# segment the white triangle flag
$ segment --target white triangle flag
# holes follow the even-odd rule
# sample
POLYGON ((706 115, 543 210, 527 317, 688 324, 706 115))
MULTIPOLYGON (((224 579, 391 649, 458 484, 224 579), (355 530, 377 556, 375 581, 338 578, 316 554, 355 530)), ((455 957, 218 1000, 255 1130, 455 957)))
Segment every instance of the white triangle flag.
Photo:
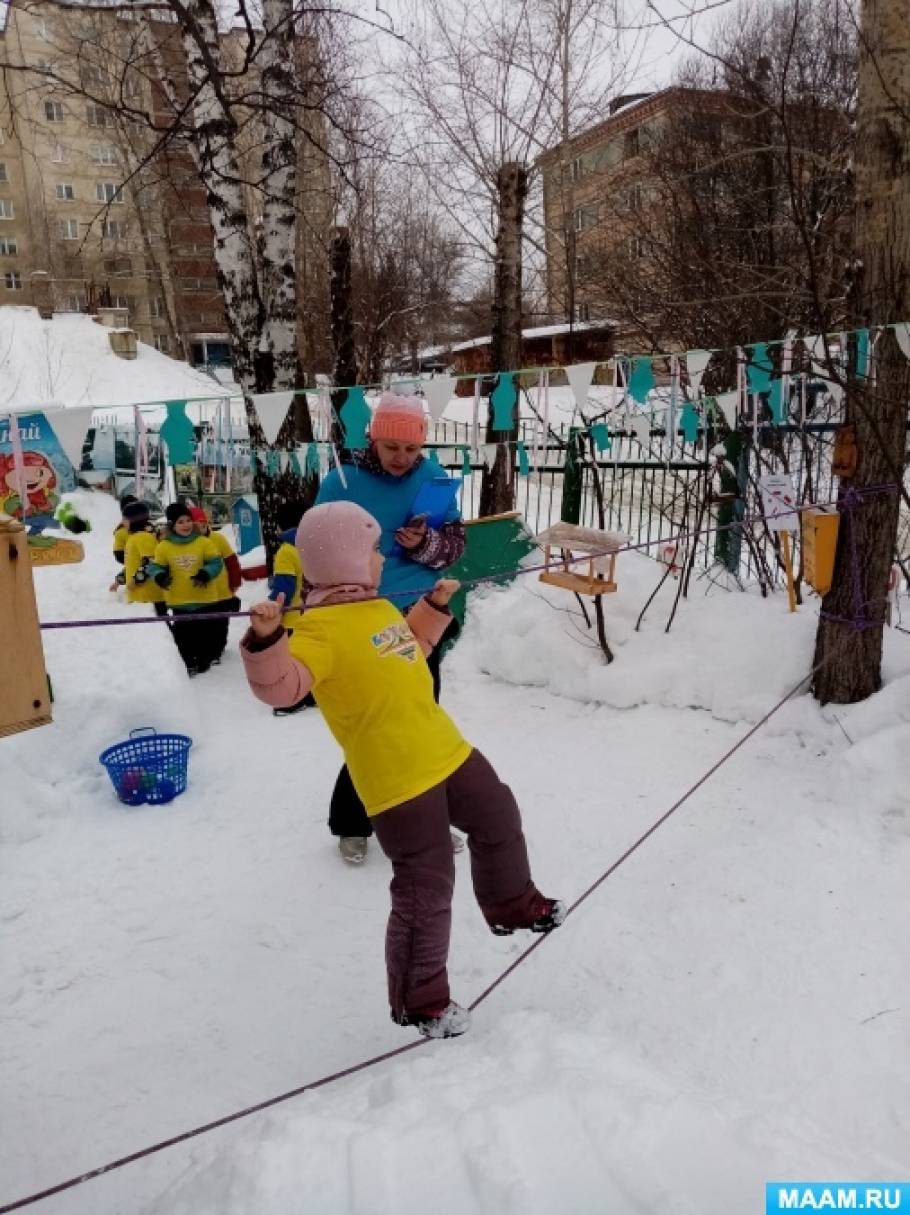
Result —
POLYGON ((640 445, 644 447, 648 443, 650 438, 651 422, 650 418, 642 413, 628 416, 628 424, 640 445))
POLYGON ((899 322, 894 325, 894 331, 895 337, 901 350, 906 357, 910 360, 910 322, 899 322))
POLYGON ((251 395, 266 442, 271 447, 276 440, 294 397, 293 390, 251 395))
POLYGON ((280 472, 283 474, 287 472, 290 465, 290 453, 283 449, 279 454, 279 462, 280 472))
POLYGON ((455 391, 456 377, 449 375, 441 375, 425 381, 421 384, 431 418, 438 422, 443 415, 455 391))
POLYGON ((565 371, 578 410, 583 414, 587 405, 587 397, 597 363, 592 362, 566 366, 565 371))
POLYGON ((497 455, 498 445, 494 443, 483 445, 483 456, 484 462, 488 469, 492 469, 497 455))
POLYGON ((812 368, 816 374, 824 376, 827 370, 825 358, 826 344, 825 334, 805 336, 802 340, 804 345, 810 356, 812 368))
POLYGON ((66 456, 76 471, 81 468, 83 446, 86 434, 90 427, 94 406, 76 406, 57 410, 47 418, 66 456))
POLYGON ((700 393, 703 374, 712 356, 712 351, 696 349, 687 352, 685 356, 689 385, 696 399, 700 393))
POLYGON ((733 390, 715 395, 715 402, 726 422, 730 430, 736 430, 738 396, 739 396, 738 390, 733 390))

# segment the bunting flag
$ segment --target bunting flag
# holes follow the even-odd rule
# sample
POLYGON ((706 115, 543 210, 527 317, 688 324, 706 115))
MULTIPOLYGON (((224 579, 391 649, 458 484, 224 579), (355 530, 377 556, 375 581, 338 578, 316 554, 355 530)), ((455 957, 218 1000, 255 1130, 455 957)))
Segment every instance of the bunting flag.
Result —
POLYGON ((591 385, 597 364, 592 362, 572 365, 565 368, 565 372, 579 413, 584 414, 587 403, 588 391, 591 385))
POLYGON ((455 377, 450 375, 439 375, 423 382, 422 386, 430 416, 433 421, 439 421, 443 415, 454 394, 457 381, 455 377))
POLYGON ((825 335, 810 335, 803 338, 803 343, 809 355, 812 368, 816 374, 825 375, 827 368, 825 359, 826 343, 825 335))
POLYGON ((268 450, 266 454, 265 462, 268 473, 271 478, 276 479, 281 474, 281 466, 279 452, 272 450, 268 450))
POLYGON ((461 448, 462 454, 462 474, 464 478, 469 478, 472 474, 472 469, 471 452, 469 447, 466 446, 461 448))
POLYGON ((746 373, 749 393, 760 394, 770 391, 773 363, 766 343, 757 343, 746 348, 749 352, 746 373))
POLYGON ((186 414, 186 400, 165 401, 167 416, 159 431, 161 437, 167 445, 168 464, 171 466, 192 463, 194 459, 195 443, 195 434, 193 426, 186 414))
POLYGON ((649 444, 650 439, 651 423, 650 418, 643 414, 633 414, 628 417, 628 424, 639 444, 643 447, 649 444))
POLYGON ((703 375, 712 356, 712 351, 697 349, 686 352, 685 357, 689 386, 696 399, 700 394, 703 375))
POLYGON ((251 398, 264 435, 266 443, 270 446, 274 445, 294 398, 294 392, 291 390, 258 394, 252 394, 251 398))
POLYGON ((283 449, 279 453, 279 464, 281 475, 286 474, 290 466, 290 453, 283 449))
POLYGON ((304 466, 308 477, 319 477, 320 473, 320 458, 319 447, 316 442, 312 442, 306 445, 305 462, 304 466))
POLYGON ((488 469, 492 469, 497 455, 498 445, 494 443, 487 443, 482 446, 483 458, 484 463, 488 469))
POLYGON ((608 451, 612 446, 612 440, 608 426, 602 422, 591 424, 590 431, 592 440, 598 452, 608 451))
POLYGON ((771 382, 769 392, 768 403, 774 425, 781 425, 786 419, 786 413, 784 395, 784 379, 776 376, 771 382))
POLYGON ((440 464, 438 454, 435 448, 428 449, 426 457, 427 463, 433 465, 441 473, 443 471, 440 464))
POLYGON ((700 425, 700 417, 698 412, 691 402, 686 401, 683 406, 680 419, 680 426, 682 430, 685 441, 689 443, 695 443, 698 436, 700 425))
POLYGON ((518 467, 519 475, 523 477, 529 476, 530 470, 530 463, 528 453, 525 445, 522 440, 516 440, 516 449, 518 457, 518 467))
POLYGON ((627 386, 628 391, 635 401, 643 405, 647 403, 649 394, 655 385, 652 363, 651 358, 644 356, 640 356, 632 359, 632 367, 627 386))
POLYGON ((856 330, 855 357, 855 371, 858 378, 866 378, 869 372, 870 350, 870 334, 867 328, 856 330))
POLYGON ((899 346, 906 358, 910 359, 910 322, 902 322, 894 325, 894 334, 899 346))
MULTIPOLYGON (((303 473, 297 451, 290 452, 290 464, 291 470, 296 477, 303 480, 303 473)), ((304 450, 307 445, 303 444, 304 450)))
POLYGON ((490 398, 490 402, 492 413, 492 430, 497 431, 509 431, 515 423, 515 411, 518 395, 515 375, 511 373, 499 373, 490 398))
POLYGON ((714 398, 715 406, 720 412, 726 424, 730 430, 735 430, 737 423, 737 409, 739 394, 737 389, 718 394, 714 398))
POLYGON ((367 429, 372 415, 365 398, 364 390, 358 386, 347 389, 345 401, 339 412, 339 419, 342 425, 344 434, 344 446, 349 450, 362 450, 368 446, 367 429))
POLYGON ((67 458, 75 470, 79 471, 82 461, 82 453, 85 437, 90 425, 94 408, 93 406, 79 406, 68 408, 61 408, 47 418, 67 458))

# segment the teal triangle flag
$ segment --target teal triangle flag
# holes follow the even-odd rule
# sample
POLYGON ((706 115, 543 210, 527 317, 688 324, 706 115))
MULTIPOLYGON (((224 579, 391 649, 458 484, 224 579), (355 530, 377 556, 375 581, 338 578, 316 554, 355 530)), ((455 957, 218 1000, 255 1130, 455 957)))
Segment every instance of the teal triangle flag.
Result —
POLYGON ((295 476, 302 479, 303 478, 303 474, 296 451, 290 453, 290 464, 291 470, 295 476))
POLYGON ((785 414, 783 388, 783 380, 779 377, 775 377, 771 382, 769 391, 768 404, 774 424, 779 425, 785 421, 785 414))
POLYGON ((767 343, 757 343, 749 347, 749 356, 746 369, 748 389, 752 393, 763 393, 770 391, 773 368, 773 363, 769 353, 767 343))
POLYGON ((160 429, 160 435, 167 444, 169 465, 193 463, 195 446, 195 434, 193 426, 185 412, 186 400, 165 401, 167 416, 160 429))
POLYGON ((598 452, 610 450, 612 446, 612 441, 608 426, 602 422, 591 424, 590 433, 593 441, 598 452))
POLYGON ((428 463, 433 465, 442 472, 439 462, 437 450, 432 448, 427 450, 427 459, 428 463))
POLYGON ((344 447, 350 450, 359 450, 368 447, 367 428, 372 415, 366 401, 363 389, 359 387, 352 387, 347 390, 345 401, 340 410, 339 416, 344 432, 344 447))
POLYGON ((266 455, 266 464, 270 478, 277 478, 280 474, 281 469, 280 464, 280 460, 278 452, 273 450, 269 450, 266 455))
POLYGON ((305 465, 306 471, 308 476, 318 476, 320 467, 318 446, 316 442, 310 442, 307 447, 305 465))
POLYGON ((868 327, 856 331, 855 339, 856 375, 860 378, 868 377, 870 345, 870 335, 868 327))
POLYGON ((685 442, 691 443, 695 443, 698 436, 700 421, 699 413, 694 407, 691 402, 686 401, 683 406, 680 417, 680 429, 682 430, 685 442))
POLYGON ((492 411, 492 430, 497 431, 507 431, 513 427, 515 420, 515 408, 517 401, 517 390, 514 373, 499 373, 496 384, 492 392, 490 400, 492 411))
POLYGON ((471 452, 469 447, 462 447, 462 473, 464 477, 470 477, 472 473, 471 460, 471 452))
POLYGON ((528 453, 525 444, 522 440, 517 440, 516 444, 516 448, 518 456, 518 466, 519 474, 523 477, 527 477, 530 472, 530 463, 528 453))
POLYGON ((632 359, 631 371, 628 382, 628 391, 635 401, 644 405, 647 401, 649 393, 655 387, 655 382, 651 358, 644 356, 640 356, 632 359))

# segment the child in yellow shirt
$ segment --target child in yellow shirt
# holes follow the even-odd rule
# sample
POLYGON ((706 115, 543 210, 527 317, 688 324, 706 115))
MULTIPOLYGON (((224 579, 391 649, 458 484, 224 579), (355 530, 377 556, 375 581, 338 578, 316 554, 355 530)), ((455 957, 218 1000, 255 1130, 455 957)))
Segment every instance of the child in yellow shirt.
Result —
POLYGON ((214 601, 209 611, 224 613, 222 620, 211 622, 213 626, 210 634, 212 645, 211 661, 214 665, 220 662, 227 644, 230 620, 228 613, 239 611, 241 604, 235 592, 241 586, 242 576, 239 560, 228 539, 220 532, 211 528, 209 516, 201 507, 189 507, 198 534, 211 540, 223 562, 222 570, 214 579, 214 601))
POLYGON ((271 706, 292 705, 311 689, 327 724, 342 748, 354 784, 394 872, 385 948, 392 1019, 429 1037, 454 1037, 469 1029, 470 1013, 451 1001, 446 970, 455 871, 449 826, 468 834, 474 892, 490 930, 503 936, 521 928, 548 933, 565 919, 566 906, 541 894, 532 882, 518 805, 485 758, 469 744, 434 698, 432 680, 425 658, 450 624, 448 602, 459 583, 444 579, 410 609, 407 621, 392 603, 376 596, 383 562, 378 546, 382 530, 374 518, 353 502, 335 501, 310 509, 301 522, 296 536, 309 588, 301 620, 290 638, 282 625, 283 597, 257 605, 240 649, 252 691, 271 706))
POLYGON ((164 537, 156 546, 152 562, 147 567, 147 572, 165 592, 166 602, 174 618, 173 630, 176 643, 191 677, 208 670, 211 666, 213 647, 213 625, 218 626, 218 621, 192 621, 193 614, 212 611, 215 603, 215 580, 224 563, 211 540, 198 534, 188 506, 183 502, 176 502, 166 508, 167 529, 164 537))

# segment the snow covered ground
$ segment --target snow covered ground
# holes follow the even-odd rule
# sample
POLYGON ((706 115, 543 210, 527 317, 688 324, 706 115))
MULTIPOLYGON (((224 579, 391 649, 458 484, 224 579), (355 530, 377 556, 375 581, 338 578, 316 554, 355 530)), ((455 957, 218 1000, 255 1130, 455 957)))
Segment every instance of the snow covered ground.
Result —
MULTIPOLYGON (((804 694, 786 706, 476 1010, 473 1030, 460 1041, 434 1044, 83 1185, 32 1208, 50 1215, 392 1215, 495 1213, 599 1215, 760 1212, 767 1178, 910 1178, 910 979, 906 962, 910 828, 910 637, 887 633, 885 690, 864 705, 822 711, 804 694)), ((317 711, 278 721, 247 693, 235 648, 240 622, 223 665, 190 684, 160 624, 44 633, 56 698, 54 725, 1 740, 3 798, 0 813, 0 1009, 0 1205, 184 1130, 411 1040, 387 1019, 382 950, 389 867, 375 846, 363 870, 345 868, 323 823, 339 757, 317 711), (189 792, 168 807, 130 809, 117 802, 96 757, 104 747, 144 724, 193 735, 189 792)), ((524 577, 512 589, 475 598, 467 634, 445 665, 444 703, 519 794, 537 880, 545 892, 574 899, 808 670, 815 622, 812 605, 789 617, 784 598, 697 591, 663 633, 675 585, 669 581, 637 634, 633 624, 659 573, 653 560, 624 554, 606 612, 616 663, 602 667, 569 597, 524 577)), ((108 595, 113 501, 80 493, 95 522, 84 564, 36 571, 42 618, 145 615, 108 595)), ((460 855, 450 973, 455 997, 468 1004, 527 944, 489 935, 471 898, 467 854, 460 855)))

